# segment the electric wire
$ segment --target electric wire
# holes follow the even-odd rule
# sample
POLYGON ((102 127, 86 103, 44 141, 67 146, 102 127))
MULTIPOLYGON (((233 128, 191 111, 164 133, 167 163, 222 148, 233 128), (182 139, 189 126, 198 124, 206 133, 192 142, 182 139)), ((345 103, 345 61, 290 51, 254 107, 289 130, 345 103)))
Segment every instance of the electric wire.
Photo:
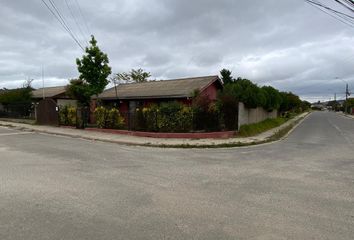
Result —
POLYGON ((347 5, 348 3, 345 1, 347 4, 346 4, 339 0, 333 0, 338 3, 339 3, 339 4, 353 12, 354 12, 354 9, 347 5))
POLYGON ((338 17, 338 14, 337 16, 336 11, 339 15, 339 12, 334 10, 330 12, 334 12, 331 14, 331 13, 326 11, 323 9, 321 8, 329 9, 331 8, 326 7, 322 7, 324 6, 320 4, 309 0, 305 0, 308 4, 316 8, 326 14, 347 25, 354 28, 354 24, 350 21, 345 20, 344 21, 342 17, 338 17))
MULTIPOLYGON (((74 35, 75 39, 79 39, 78 38, 72 31, 66 22, 66 20, 64 16, 60 13, 60 11, 56 5, 54 1, 55 0, 49 0, 50 3, 58 15, 59 17, 67 28, 69 32, 73 35, 74 35)), ((81 44, 80 42, 80 46, 82 46, 81 44)))
POLYGON ((306 0, 305 0, 306 2, 311 3, 326 9, 326 10, 330 10, 329 11, 337 13, 350 18, 353 19, 354 19, 354 17, 342 12, 338 11, 323 4, 318 1, 306 0))
POLYGON ((90 29, 87 23, 86 18, 85 18, 79 3, 78 0, 74 0, 74 2, 75 2, 80 15, 86 29, 87 33, 89 36, 92 35, 92 31, 90 31, 90 29))
POLYGON ((84 51, 84 49, 81 44, 75 36, 67 25, 64 20, 61 16, 60 13, 57 16, 56 11, 58 14, 58 11, 55 6, 51 0, 49 0, 50 4, 51 6, 52 4, 53 9, 51 8, 45 0, 41 0, 42 2, 45 6, 55 18, 61 25, 64 29, 71 37, 82 50, 84 51), (53 10, 54 8, 54 12, 53 10))
POLYGON ((75 23, 81 35, 81 37, 82 37, 85 44, 89 44, 88 43, 86 39, 85 34, 84 34, 82 29, 73 11, 68 2, 68 0, 65 0, 65 2, 71 16, 71 17, 75 23))

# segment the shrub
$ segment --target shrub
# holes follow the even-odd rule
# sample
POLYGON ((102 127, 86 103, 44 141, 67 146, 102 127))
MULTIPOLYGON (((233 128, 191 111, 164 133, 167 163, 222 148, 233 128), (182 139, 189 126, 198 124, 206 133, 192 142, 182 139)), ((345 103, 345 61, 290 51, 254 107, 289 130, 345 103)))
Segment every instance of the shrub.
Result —
POLYGON ((185 107, 187 106, 181 108, 177 115, 176 114, 177 127, 177 131, 182 132, 189 132, 193 130, 193 112, 191 107, 185 107))
POLYGON ((73 126, 76 124, 76 117, 77 119, 76 115, 77 109, 74 107, 70 107, 72 106, 68 107, 67 119, 68 125, 73 126))
POLYGON ((226 85, 223 91, 219 92, 217 105, 218 103, 218 108, 221 114, 225 128, 229 130, 233 130, 237 129, 238 117, 238 108, 239 102, 237 98, 230 91, 230 84, 226 85))
POLYGON ((191 107, 184 106, 180 103, 176 102, 170 102, 168 103, 164 103, 160 106, 158 114, 158 127, 160 131, 165 132, 188 132, 192 130, 193 126, 193 113, 191 107))
POLYGON ((177 117, 182 108, 182 105, 177 102, 168 102, 166 103, 162 103, 159 109, 158 116, 158 127, 160 131, 165 132, 174 132, 180 130, 180 123, 178 118, 177 117))
POLYGON ((135 116, 136 130, 149 131, 155 132, 158 130, 157 125, 157 118, 156 116, 158 109, 157 105, 152 105, 149 107, 145 107, 141 109, 137 109, 135 113, 136 117, 135 116))
POLYGON ((97 107, 94 112, 96 119, 96 123, 99 128, 104 128, 115 129, 122 128, 124 125, 124 118, 120 115, 119 110, 114 108, 110 109, 109 109, 102 107, 97 107))
POLYGON ((114 108, 108 110, 108 118, 107 123, 109 128, 116 129, 122 128, 124 125, 124 119, 120 114, 118 109, 114 108))
POLYGON ((158 132, 190 132, 193 128, 193 113, 192 108, 183 105, 177 102, 167 102, 160 105, 152 105, 141 109, 137 109, 135 116, 135 130, 149 131, 158 132))
POLYGON ((107 118, 107 111, 104 107, 100 106, 95 109, 94 114, 96 119, 96 123, 99 128, 106 128, 107 124, 106 122, 107 118))
POLYGON ((76 122, 76 113, 77 109, 76 108, 72 106, 69 106, 65 105, 67 106, 62 106, 60 107, 59 116, 59 120, 61 125, 68 126, 75 126, 76 122))
POLYGON ((220 117, 219 110, 209 97, 204 95, 199 94, 193 99, 193 103, 192 107, 193 111, 194 129, 197 130, 215 131, 220 129, 220 117))

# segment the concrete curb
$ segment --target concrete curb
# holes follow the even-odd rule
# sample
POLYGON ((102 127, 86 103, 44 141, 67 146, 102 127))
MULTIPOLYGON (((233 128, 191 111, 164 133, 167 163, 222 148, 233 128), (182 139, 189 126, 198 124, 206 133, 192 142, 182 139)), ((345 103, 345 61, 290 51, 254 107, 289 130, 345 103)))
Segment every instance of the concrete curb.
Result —
POLYGON ((23 131, 37 132, 39 133, 59 136, 75 138, 93 141, 98 141, 118 144, 130 146, 142 146, 146 147, 169 148, 221 148, 244 147, 251 146, 274 143, 283 140, 288 137, 295 128, 299 126, 311 113, 304 113, 288 121, 282 125, 274 129, 269 130, 257 136, 246 138, 233 138, 225 140, 210 140, 211 143, 200 140, 185 139, 183 143, 177 143, 169 142, 165 139, 160 139, 158 142, 151 139, 135 137, 135 141, 132 137, 129 142, 125 139, 113 139, 108 135, 97 137, 91 135, 86 132, 82 132, 82 134, 72 133, 68 133, 57 131, 61 128, 53 128, 53 130, 48 130, 40 129, 40 126, 35 125, 31 127, 25 124, 14 123, 10 122, 5 123, 0 121, 0 126, 11 127, 23 131), (283 136, 280 139, 272 140, 273 137, 281 131, 289 127, 289 125, 293 127, 283 136), (142 140, 146 140, 146 142, 139 141, 142 140), (260 136, 264 134, 264 138, 260 136))
POLYGON ((296 130, 296 128, 302 124, 311 114, 311 112, 307 112, 307 114, 301 117, 295 121, 295 124, 293 123, 287 125, 283 127, 282 126, 286 124, 287 123, 285 123, 277 128, 279 128, 270 138, 274 137, 277 133, 285 129, 293 124, 294 124, 291 128, 285 135, 280 138, 276 140, 270 140, 270 142, 268 138, 268 141, 257 143, 253 145, 240 146, 237 148, 247 148, 261 146, 268 145, 280 142, 286 139, 292 132, 296 130), (280 128, 281 126, 283 128, 280 128))

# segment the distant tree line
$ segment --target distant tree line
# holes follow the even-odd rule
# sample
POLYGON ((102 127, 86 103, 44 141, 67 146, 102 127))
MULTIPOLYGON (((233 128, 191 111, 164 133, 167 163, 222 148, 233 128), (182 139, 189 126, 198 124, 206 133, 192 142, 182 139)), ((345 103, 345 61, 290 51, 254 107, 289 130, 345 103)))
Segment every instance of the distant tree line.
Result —
POLYGON ((278 90, 271 86, 265 86, 261 87, 251 81, 250 80, 238 77, 237 79, 233 78, 231 70, 224 69, 220 72, 221 78, 224 83, 224 89, 220 92, 219 97, 223 104, 227 99, 229 105, 232 100, 235 104, 238 102, 243 102, 247 108, 252 108, 261 107, 268 111, 277 110, 281 112, 292 111, 301 111, 309 108, 311 104, 307 101, 303 101, 295 94, 291 92, 282 92, 278 90))
POLYGON ((26 80, 22 86, 21 88, 11 89, 1 89, 0 92, 0 104, 4 107, 3 112, 0 113, 0 115, 11 115, 15 117, 28 117, 32 109, 32 93, 33 89, 31 85, 32 81, 33 80, 26 80))
POLYGON ((31 85, 33 80, 26 80, 23 84, 21 88, 12 89, 8 89, 4 88, 5 89, 0 89, 0 103, 5 106, 12 104, 23 103, 31 103, 32 99, 32 91, 33 89, 31 85))

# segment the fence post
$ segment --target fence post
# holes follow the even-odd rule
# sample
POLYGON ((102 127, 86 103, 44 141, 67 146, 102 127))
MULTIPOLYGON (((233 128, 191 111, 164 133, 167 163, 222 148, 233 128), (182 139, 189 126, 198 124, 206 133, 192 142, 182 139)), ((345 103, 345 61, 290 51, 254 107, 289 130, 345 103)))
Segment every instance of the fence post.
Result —
POLYGON ((159 112, 155 111, 155 131, 158 132, 158 113, 159 112))

